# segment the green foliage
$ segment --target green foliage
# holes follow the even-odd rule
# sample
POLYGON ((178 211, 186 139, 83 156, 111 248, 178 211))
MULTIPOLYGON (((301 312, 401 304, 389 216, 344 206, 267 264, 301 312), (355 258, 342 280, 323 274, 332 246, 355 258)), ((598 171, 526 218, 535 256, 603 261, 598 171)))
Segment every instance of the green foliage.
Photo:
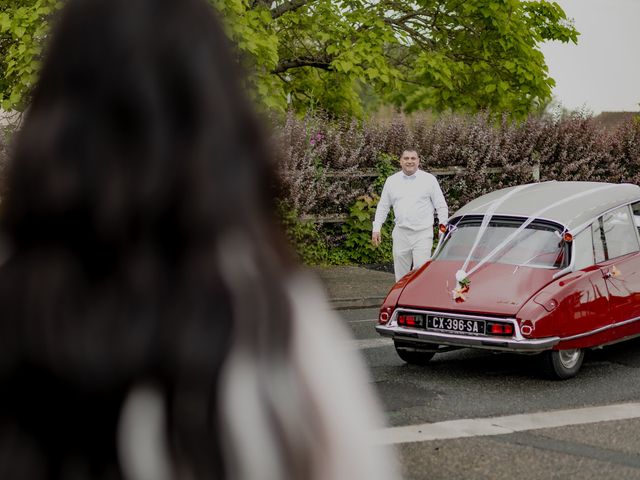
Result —
POLYGON ((329 263, 329 250, 324 240, 319 233, 317 225, 309 221, 301 221, 297 212, 281 202, 278 206, 278 211, 281 223, 288 240, 293 248, 299 256, 300 261, 308 265, 321 265, 329 263))
POLYGON ((390 237, 384 234, 384 228, 380 247, 374 247, 371 242, 371 234, 372 222, 378 197, 365 195, 357 199, 350 209, 348 220, 343 224, 341 229, 344 236, 344 240, 341 245, 333 248, 329 246, 330 239, 321 234, 317 225, 310 221, 301 220, 296 211, 280 203, 278 209, 280 220, 290 244, 298 254, 300 261, 308 265, 333 265, 387 263, 392 261, 392 247, 390 237))
POLYGON ((341 114, 362 114, 360 95, 363 84, 390 84, 400 73, 384 59, 386 45, 396 41, 392 28, 383 22, 381 6, 360 1, 306 0, 293 1, 281 0, 277 2, 232 0, 211 0, 225 22, 228 34, 237 45, 245 65, 254 73, 250 83, 255 96, 263 105, 284 111, 288 103, 300 112, 320 107, 341 114))
POLYGON ((403 105, 409 110, 431 108, 437 111, 449 110, 467 112, 486 110, 496 113, 506 112, 517 118, 523 118, 539 104, 549 100, 555 82, 548 75, 548 70, 538 45, 544 40, 577 41, 578 34, 557 4, 545 1, 499 0, 468 0, 464 2, 450 1, 441 2, 444 7, 432 26, 433 34, 429 36, 430 46, 426 49, 418 45, 411 45, 416 59, 406 77, 406 87, 394 93, 396 103, 403 105))
POLYGON ((246 0, 210 0, 214 7, 221 15, 227 34, 236 45, 242 61, 252 74, 248 81, 248 91, 258 103, 269 109, 284 111, 287 104, 281 83, 277 76, 270 74, 276 68, 279 59, 278 48, 279 40, 269 9, 261 2, 250 2, 246 0))
POLYGON ((43 42, 47 34, 49 27, 47 20, 51 14, 62 5, 58 0, 0 0, 0 68, 0 107, 6 110, 23 110, 27 107, 28 95, 37 79, 43 42))
POLYGON ((390 236, 384 235, 384 228, 382 234, 382 241, 381 245, 377 247, 373 246, 371 241, 372 229, 372 224, 376 206, 379 199, 377 196, 364 195, 358 198, 356 202, 350 208, 348 220, 343 224, 343 232, 346 236, 344 246, 349 255, 349 259, 355 263, 362 264, 382 263, 391 261, 392 257, 392 249, 390 236))
POLYGON ((577 32, 557 3, 544 0, 441 0, 434 2, 375 0, 280 0, 274 1, 212 0, 225 19, 231 38, 235 40, 247 63, 255 73, 253 82, 257 96, 263 104, 282 109, 288 103, 300 112, 319 107, 338 114, 361 115, 364 104, 371 105, 392 102, 408 111, 426 109, 474 112, 488 110, 497 113, 508 112, 519 119, 549 99, 554 82, 549 76, 539 45, 546 40, 577 41, 577 32))
POLYGON ((382 152, 379 156, 375 164, 375 168, 378 175, 373 184, 373 190, 378 196, 381 195, 384 184, 387 178, 398 170, 398 159, 391 155, 382 152))
MULTIPOLYGON (((227 34, 237 46, 238 57, 251 73, 246 86, 256 101, 266 109, 284 112, 289 106, 300 112, 318 108, 337 114, 361 116, 366 106, 392 103, 408 111, 424 109, 473 112, 487 110, 496 113, 506 112, 520 119, 549 99, 554 82, 549 76, 539 45, 545 40, 576 41, 578 34, 557 3, 544 0, 440 0, 436 2, 376 0, 209 0, 222 17, 227 34)), ((25 109, 28 102, 28 95, 37 77, 42 46, 47 34, 50 15, 63 3, 59 0, 0 0, 0 102, 5 109, 25 109)))

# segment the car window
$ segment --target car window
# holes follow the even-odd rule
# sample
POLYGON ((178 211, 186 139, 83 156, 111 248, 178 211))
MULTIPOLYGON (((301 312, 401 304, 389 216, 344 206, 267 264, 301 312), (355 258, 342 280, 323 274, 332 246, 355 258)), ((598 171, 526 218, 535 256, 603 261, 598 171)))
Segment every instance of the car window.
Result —
POLYGON ((635 225, 639 232, 640 232, 640 202, 637 202, 631 205, 634 222, 635 225))
POLYGON ((592 228, 587 228, 574 237, 573 243, 574 245, 575 259, 574 270, 580 270, 594 264, 594 252, 592 236, 592 228))
POLYGON ((601 262, 605 260, 612 259, 633 252, 638 251, 640 247, 636 233, 636 227, 631 218, 628 206, 623 206, 604 215, 594 222, 592 229, 593 233, 593 249, 596 262, 601 262))
MULTIPOLYGON (((567 244, 563 242, 561 232, 558 227, 550 224, 536 221, 530 224, 522 231, 508 244, 499 250, 490 260, 491 262, 538 268, 562 268, 568 264, 568 251, 567 244)), ((481 219, 465 219, 453 228, 436 257, 439 260, 465 260, 471 250, 480 229, 481 219)), ((522 225, 523 220, 515 219, 492 219, 474 251, 471 260, 480 261, 491 252, 522 225)))
POLYGON ((608 257, 606 249, 606 244, 604 232, 603 219, 601 216, 592 225, 593 254, 596 264, 605 261, 608 257))

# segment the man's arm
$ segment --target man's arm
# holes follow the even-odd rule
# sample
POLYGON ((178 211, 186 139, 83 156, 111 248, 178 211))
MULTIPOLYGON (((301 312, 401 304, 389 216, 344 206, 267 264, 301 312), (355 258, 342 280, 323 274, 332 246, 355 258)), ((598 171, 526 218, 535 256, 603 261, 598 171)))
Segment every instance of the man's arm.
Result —
POLYGON ((445 198, 437 180, 434 176, 434 185, 431 199, 435 210, 437 214, 438 218, 440 224, 446 224, 448 219, 448 207, 445 198))
POLYGON ((372 231, 372 242, 374 246, 378 246, 381 242, 381 238, 380 234, 382 226, 385 222, 391 207, 391 203, 389 194, 388 179, 385 182, 380 199, 376 208, 372 231))

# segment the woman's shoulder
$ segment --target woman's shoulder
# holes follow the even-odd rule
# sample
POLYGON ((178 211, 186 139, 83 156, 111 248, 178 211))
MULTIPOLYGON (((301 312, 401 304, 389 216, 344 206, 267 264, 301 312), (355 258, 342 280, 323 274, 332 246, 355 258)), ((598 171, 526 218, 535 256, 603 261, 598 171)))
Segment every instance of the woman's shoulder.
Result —
POLYGON ((375 444, 375 434, 384 424, 381 405, 371 386, 368 370, 344 321, 332 310, 320 281, 309 272, 297 272, 289 279, 288 287, 293 307, 293 358, 319 410, 318 414, 329 437, 332 462, 323 466, 326 471, 320 478, 344 479, 353 478, 367 478, 373 480, 387 480, 397 478, 396 463, 392 451, 375 444))

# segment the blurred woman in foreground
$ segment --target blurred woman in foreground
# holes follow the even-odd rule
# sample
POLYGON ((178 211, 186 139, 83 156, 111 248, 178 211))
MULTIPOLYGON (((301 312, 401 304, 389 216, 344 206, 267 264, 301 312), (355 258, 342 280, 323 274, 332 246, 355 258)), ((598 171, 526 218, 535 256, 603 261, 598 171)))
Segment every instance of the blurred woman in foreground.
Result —
POLYGON ((371 448, 370 428, 379 426, 379 412, 359 359, 348 348, 344 333, 312 283, 291 262, 273 216, 273 161, 254 117, 238 86, 239 80, 224 37, 205 0, 70 0, 56 24, 30 110, 18 139, 2 210, 2 225, 12 252, 0 271, 0 478, 131 479, 385 479, 394 478, 393 462, 388 452, 371 448))

